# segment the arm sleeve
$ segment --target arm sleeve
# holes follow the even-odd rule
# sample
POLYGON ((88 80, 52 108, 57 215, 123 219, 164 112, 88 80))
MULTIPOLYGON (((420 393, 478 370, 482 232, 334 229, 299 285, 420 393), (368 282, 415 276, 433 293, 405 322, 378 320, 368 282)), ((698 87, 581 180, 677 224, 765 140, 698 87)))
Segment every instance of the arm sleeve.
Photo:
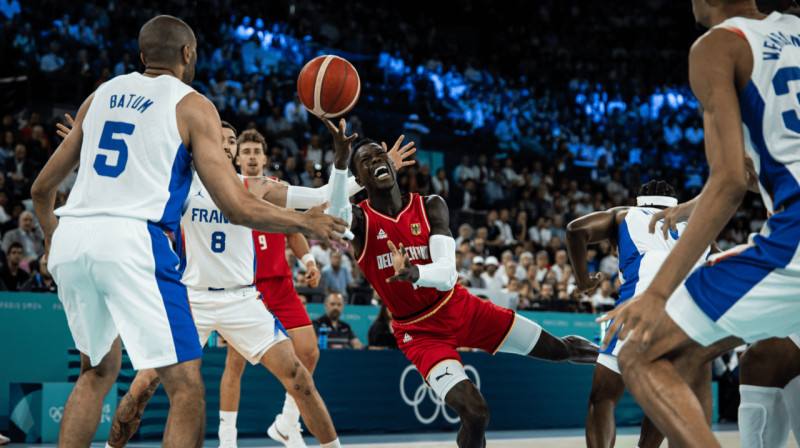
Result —
POLYGON ((429 247, 432 263, 424 265, 418 265, 419 274, 419 278, 415 284, 419 286, 436 288, 441 291, 447 291, 453 288, 457 281, 458 277, 455 261, 455 254, 456 248, 455 241, 452 237, 444 235, 431 235, 429 242, 429 247))
MULTIPOLYGON (((321 204, 330 198, 331 193, 331 183, 318 188, 314 188, 295 186, 289 186, 287 190, 286 204, 286 208, 299 209, 307 209, 321 204)), ((355 177, 349 177, 346 182, 346 189, 348 197, 354 195, 364 188, 356 182, 355 177)))

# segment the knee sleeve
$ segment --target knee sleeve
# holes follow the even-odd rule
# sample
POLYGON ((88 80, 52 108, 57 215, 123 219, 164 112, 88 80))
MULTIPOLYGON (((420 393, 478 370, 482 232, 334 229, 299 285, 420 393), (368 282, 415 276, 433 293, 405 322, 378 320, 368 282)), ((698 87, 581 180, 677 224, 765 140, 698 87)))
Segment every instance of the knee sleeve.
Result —
POLYGON ((525 356, 529 354, 533 349, 538 341, 542 331, 542 327, 530 320, 517 314, 513 326, 506 339, 498 350, 499 352, 517 354, 525 356))
POLYGON ((791 423, 791 427, 796 441, 800 446, 800 375, 791 380, 787 386, 783 390, 783 399, 788 411, 788 416, 791 423))
POLYGON ((740 385, 741 402, 739 407, 738 418, 742 448, 759 448, 782 447, 786 445, 788 439, 789 421, 788 411, 782 397, 782 389, 745 385, 740 385))

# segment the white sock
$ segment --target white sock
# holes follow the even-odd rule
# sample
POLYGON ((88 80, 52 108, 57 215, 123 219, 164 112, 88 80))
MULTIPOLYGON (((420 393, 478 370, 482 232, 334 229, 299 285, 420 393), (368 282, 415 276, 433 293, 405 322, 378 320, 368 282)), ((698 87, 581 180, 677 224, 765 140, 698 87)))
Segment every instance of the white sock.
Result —
POLYGON ((321 448, 341 448, 342 445, 340 443, 338 438, 328 443, 321 444, 321 448))
POLYGON ((741 399, 738 414, 741 443, 743 447, 785 447, 788 440, 789 422, 789 415, 788 410, 783 400, 783 389, 748 385, 740 385, 740 392, 741 399))
POLYGON ((791 424, 791 428, 793 432, 795 440, 800 444, 800 375, 791 380, 783 390, 783 398, 789 413, 789 417, 791 424))
POLYGON ((238 412, 236 411, 231 412, 227 411, 219 411, 220 419, 220 427, 236 427, 236 423, 238 412))
POLYGON ((299 424, 300 414, 299 409, 295 401, 291 395, 287 392, 285 396, 284 406, 282 412, 282 426, 289 428, 294 427, 298 422, 299 424))

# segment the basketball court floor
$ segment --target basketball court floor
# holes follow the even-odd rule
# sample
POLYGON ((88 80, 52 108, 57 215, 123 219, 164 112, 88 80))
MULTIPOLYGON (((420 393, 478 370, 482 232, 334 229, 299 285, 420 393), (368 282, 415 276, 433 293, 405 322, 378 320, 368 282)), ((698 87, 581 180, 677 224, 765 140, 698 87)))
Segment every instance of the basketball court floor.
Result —
MULTIPOLYGON (((514 448, 531 447, 554 448, 581 448, 585 446, 583 429, 553 429, 551 430, 517 431, 491 431, 487 433, 487 448, 514 448)), ((340 438, 343 445, 361 448, 456 448, 455 433, 427 433, 423 434, 359 435, 345 435, 340 438)), ((715 425, 715 433, 723 448, 741 448, 738 430, 735 424, 715 425)), ((618 429, 616 446, 622 448, 636 447, 638 438, 639 427, 627 427, 618 429)), ((283 446, 267 438, 241 438, 238 443, 240 448, 274 447, 283 446)), ((130 443, 129 448, 156 448, 161 446, 159 440, 130 443)), ((55 444, 12 444, 7 447, 56 448, 55 444)), ((204 448, 217 448, 219 444, 218 439, 207 439, 204 448)), ((309 447, 319 446, 311 436, 304 438, 309 447)), ((791 434, 787 448, 799 448, 791 434)), ((106 443, 94 443, 91 448, 103 448, 106 443)), ((661 447, 667 448, 666 440, 661 447)))

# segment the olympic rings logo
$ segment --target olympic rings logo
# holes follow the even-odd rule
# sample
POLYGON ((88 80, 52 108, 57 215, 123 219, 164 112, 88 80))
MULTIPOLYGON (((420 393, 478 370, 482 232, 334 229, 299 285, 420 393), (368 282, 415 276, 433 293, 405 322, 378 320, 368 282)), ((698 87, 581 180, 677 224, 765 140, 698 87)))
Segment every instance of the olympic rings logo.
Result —
MULTIPOLYGON (((427 385, 422 378, 420 374, 416 376, 422 381, 415 391, 412 398, 407 395, 405 386, 407 376, 412 372, 417 372, 415 365, 410 365, 402 372, 400 380, 400 391, 403 401, 408 405, 414 408, 415 415, 419 422, 423 424, 429 424, 436 420, 440 413, 448 423, 455 424, 460 421, 459 415, 451 416, 448 412, 448 407, 444 401, 438 397, 434 390, 427 385), (425 401, 426 397, 430 399, 435 407, 432 415, 428 417, 423 416, 419 406, 425 401)), ((480 378, 476 369, 470 365, 463 365, 464 369, 479 391, 480 389, 480 378)))
POLYGON ((59 424, 61 420, 63 415, 63 407, 51 407, 49 410, 49 415, 53 420, 55 422, 59 424))

